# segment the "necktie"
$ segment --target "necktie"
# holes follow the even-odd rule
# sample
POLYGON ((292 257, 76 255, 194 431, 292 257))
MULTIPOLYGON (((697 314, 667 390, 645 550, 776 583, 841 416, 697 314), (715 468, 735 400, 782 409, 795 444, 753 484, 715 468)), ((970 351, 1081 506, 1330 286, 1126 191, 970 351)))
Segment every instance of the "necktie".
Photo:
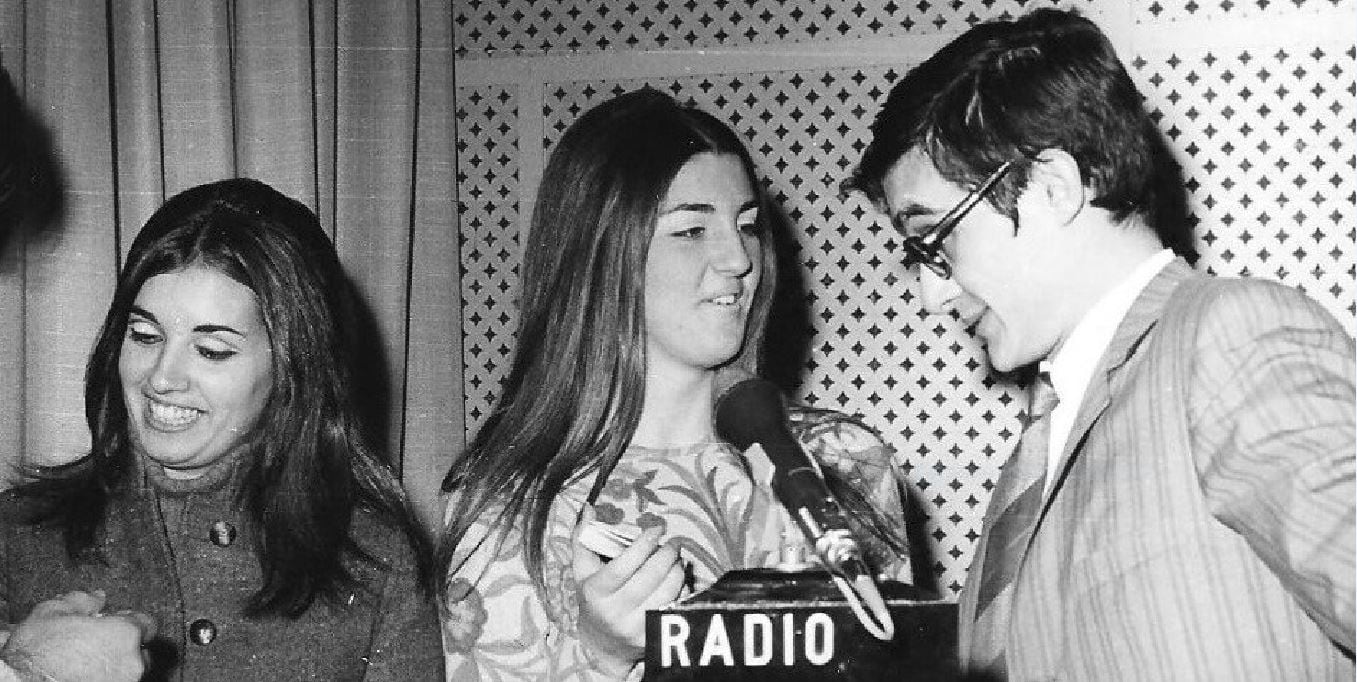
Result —
POLYGON ((976 600, 975 643, 979 650, 973 652, 977 660, 994 660, 1002 667, 1003 643, 1007 638, 1013 583, 1019 568, 1021 558, 1039 515, 1044 494, 1050 434, 1050 412, 1058 401, 1048 375, 1044 372, 1033 382, 1026 426, 1014 453, 1004 467, 995 490, 985 524, 984 554, 976 600))

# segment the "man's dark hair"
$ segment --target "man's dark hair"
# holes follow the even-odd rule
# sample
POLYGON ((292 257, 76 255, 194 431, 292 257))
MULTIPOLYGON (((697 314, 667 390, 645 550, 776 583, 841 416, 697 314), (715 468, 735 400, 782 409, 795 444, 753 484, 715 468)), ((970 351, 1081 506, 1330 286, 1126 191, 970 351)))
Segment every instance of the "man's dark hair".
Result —
MULTIPOLYGON (((844 189, 863 191, 874 203, 883 204, 882 180, 899 158, 914 148, 923 151, 943 177, 961 186, 974 186, 1003 163, 1012 159, 1032 159, 1045 149, 1062 149, 1075 159, 1085 183, 1093 190, 1092 205, 1109 210, 1116 221, 1138 214, 1154 229, 1163 244, 1192 260, 1196 257, 1179 168, 1158 128, 1144 107, 1142 98, 1104 33, 1090 20, 1071 12, 1041 8, 1017 20, 988 22, 975 26, 906 74, 893 88, 871 127, 872 139, 844 189)), ((1015 201, 1028 180, 1030 164, 1019 162, 988 198, 994 208, 1016 220, 1015 201)))

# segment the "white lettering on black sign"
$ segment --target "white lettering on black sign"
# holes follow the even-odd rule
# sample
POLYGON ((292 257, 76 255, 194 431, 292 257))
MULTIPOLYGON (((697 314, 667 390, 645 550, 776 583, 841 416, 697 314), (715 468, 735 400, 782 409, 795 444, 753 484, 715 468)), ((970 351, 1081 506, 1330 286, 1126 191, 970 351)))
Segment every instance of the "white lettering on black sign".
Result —
POLYGON ((790 667, 800 664, 822 666, 832 662, 835 651, 835 624, 828 613, 811 612, 807 614, 784 613, 776 617, 765 613, 723 614, 719 613, 682 615, 671 613, 660 614, 659 628, 659 652, 661 667, 692 667, 695 661, 697 667, 725 667, 734 666, 757 667, 778 665, 790 667), (732 638, 732 628, 738 630, 732 638))

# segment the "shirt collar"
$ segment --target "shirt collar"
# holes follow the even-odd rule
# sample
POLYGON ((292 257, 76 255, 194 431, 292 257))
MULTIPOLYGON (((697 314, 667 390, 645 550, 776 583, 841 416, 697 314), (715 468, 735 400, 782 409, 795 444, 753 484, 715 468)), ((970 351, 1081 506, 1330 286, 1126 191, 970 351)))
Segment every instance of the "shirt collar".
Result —
POLYGON ((1057 353, 1041 362, 1040 368, 1049 372, 1052 384, 1063 405, 1078 405, 1091 377, 1125 315, 1143 289, 1175 257, 1171 249, 1163 249, 1144 260, 1124 279, 1100 298, 1089 310, 1071 332, 1057 353))

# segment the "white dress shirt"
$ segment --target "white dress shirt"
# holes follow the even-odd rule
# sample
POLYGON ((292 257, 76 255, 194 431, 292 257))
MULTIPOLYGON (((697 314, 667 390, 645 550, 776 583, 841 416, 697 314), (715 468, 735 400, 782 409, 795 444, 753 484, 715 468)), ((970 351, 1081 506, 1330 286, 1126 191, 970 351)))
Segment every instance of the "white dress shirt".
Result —
POLYGON ((1046 494, 1050 492, 1063 452, 1090 380, 1123 318, 1141 292, 1156 275, 1175 258, 1171 249, 1163 249, 1143 261, 1124 279, 1100 298, 1088 311, 1074 328, 1057 352, 1040 363, 1040 368, 1048 372, 1059 401, 1051 413, 1050 440, 1047 459, 1046 494))

